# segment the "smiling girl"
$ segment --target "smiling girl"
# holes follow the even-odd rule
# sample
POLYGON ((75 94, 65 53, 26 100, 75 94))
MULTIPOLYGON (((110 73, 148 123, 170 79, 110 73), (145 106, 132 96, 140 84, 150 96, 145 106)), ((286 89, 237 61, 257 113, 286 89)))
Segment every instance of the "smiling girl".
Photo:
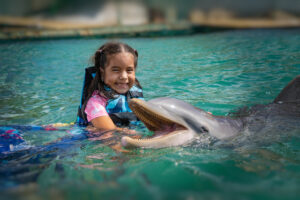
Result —
POLYGON ((84 125, 91 124, 97 129, 106 130, 122 130, 116 125, 128 125, 129 122, 137 119, 128 106, 128 101, 132 98, 139 98, 143 99, 142 88, 135 76, 137 66, 138 52, 126 44, 118 42, 108 42, 102 46, 95 52, 94 59, 94 66, 86 69, 86 74, 81 105, 78 114, 77 122, 84 125), (90 73, 90 77, 86 75, 90 73))

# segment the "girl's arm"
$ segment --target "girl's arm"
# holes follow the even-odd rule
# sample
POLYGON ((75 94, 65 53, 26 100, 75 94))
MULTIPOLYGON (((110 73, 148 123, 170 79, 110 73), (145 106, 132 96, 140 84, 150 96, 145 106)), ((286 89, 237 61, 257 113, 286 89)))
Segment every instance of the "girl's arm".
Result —
POLYGON ((125 132, 129 134, 135 134, 136 132, 137 131, 126 129, 128 128, 122 128, 118 127, 113 123, 112 119, 108 116, 99 116, 101 117, 94 118, 91 122, 95 128, 102 130, 114 130, 121 131, 125 132))
POLYGON ((87 118, 93 125, 93 127, 97 129, 102 131, 115 130, 124 132, 129 133, 135 133, 135 131, 124 128, 121 128, 117 127, 109 116, 105 108, 105 107, 107 100, 104 98, 100 96, 94 95, 96 96, 93 96, 89 99, 85 108, 85 113, 87 114, 87 118))
POLYGON ((91 122, 95 128, 106 130, 110 130, 115 129, 117 128, 109 116, 99 116, 101 117, 94 118, 91 122))

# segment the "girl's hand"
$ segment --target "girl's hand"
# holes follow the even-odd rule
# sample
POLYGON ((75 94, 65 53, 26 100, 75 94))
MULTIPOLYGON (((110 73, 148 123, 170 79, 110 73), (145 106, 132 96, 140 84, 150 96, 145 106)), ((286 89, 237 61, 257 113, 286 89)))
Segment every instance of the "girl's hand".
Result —
POLYGON ((136 134, 136 131, 135 130, 131 130, 127 128, 119 128, 118 126, 117 130, 123 132, 127 134, 136 134))

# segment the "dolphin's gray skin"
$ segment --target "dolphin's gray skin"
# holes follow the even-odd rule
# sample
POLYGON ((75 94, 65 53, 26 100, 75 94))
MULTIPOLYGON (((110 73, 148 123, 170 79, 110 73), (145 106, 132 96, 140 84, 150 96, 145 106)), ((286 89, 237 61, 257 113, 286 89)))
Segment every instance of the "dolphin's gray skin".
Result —
POLYGON ((137 116, 146 126, 149 130, 155 133, 153 137, 144 139, 134 139, 127 136, 123 137, 121 141, 123 147, 128 148, 140 147, 149 148, 160 148, 183 145, 192 141, 196 135, 206 132, 219 139, 224 139, 233 137, 242 132, 246 127, 249 128, 249 124, 260 122, 260 126, 255 126, 259 128, 265 126, 265 121, 274 121, 277 117, 277 120, 282 121, 282 118, 278 119, 281 116, 295 116, 300 118, 300 76, 297 76, 283 89, 273 102, 267 105, 259 105, 255 106, 245 115, 233 118, 230 117, 216 116, 210 114, 183 101, 177 99, 164 97, 151 100, 147 102, 137 99, 132 99, 129 103, 130 107, 137 116))

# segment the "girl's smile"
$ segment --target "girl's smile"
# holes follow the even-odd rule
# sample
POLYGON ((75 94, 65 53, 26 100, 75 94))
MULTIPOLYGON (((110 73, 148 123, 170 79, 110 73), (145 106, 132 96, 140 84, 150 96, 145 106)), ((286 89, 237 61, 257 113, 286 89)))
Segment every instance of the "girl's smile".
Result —
POLYGON ((124 52, 120 52, 122 53, 113 54, 107 57, 107 63, 105 66, 104 71, 101 67, 100 69, 103 75, 102 79, 106 85, 107 85, 112 89, 116 91, 117 93, 122 94, 126 93, 134 84, 135 82, 135 75, 134 58, 132 54, 130 53, 124 52))

